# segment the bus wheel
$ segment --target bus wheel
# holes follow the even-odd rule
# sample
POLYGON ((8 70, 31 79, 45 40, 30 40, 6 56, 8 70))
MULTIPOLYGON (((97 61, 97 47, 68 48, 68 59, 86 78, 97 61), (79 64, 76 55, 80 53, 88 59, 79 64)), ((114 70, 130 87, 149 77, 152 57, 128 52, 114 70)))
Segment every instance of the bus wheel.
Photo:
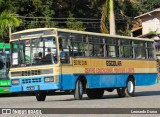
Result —
POLYGON ((86 90, 87 96, 91 99, 98 99, 102 98, 104 93, 104 89, 88 89, 86 90))
POLYGON ((134 97, 135 89, 135 83, 133 79, 131 78, 130 77, 127 81, 127 83, 126 92, 127 96, 134 97))
POLYGON ((44 92, 36 92, 36 97, 37 101, 45 101, 46 95, 46 93, 44 92))
POLYGON ((74 98, 77 100, 81 100, 83 95, 83 87, 82 83, 80 79, 78 79, 76 83, 76 88, 74 92, 74 98))
POLYGON ((125 89, 127 88, 117 88, 117 92, 119 97, 121 97, 121 98, 126 96, 126 94, 125 89))

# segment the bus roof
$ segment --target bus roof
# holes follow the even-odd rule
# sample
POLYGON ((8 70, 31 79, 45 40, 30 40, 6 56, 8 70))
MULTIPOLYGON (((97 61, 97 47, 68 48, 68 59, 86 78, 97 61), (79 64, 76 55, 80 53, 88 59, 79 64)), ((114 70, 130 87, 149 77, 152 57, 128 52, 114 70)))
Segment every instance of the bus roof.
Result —
POLYGON ((99 33, 91 32, 83 31, 79 31, 66 29, 54 28, 37 28, 33 29, 29 29, 20 31, 13 33, 12 34, 12 35, 17 34, 25 33, 30 32, 35 32, 39 31, 52 30, 58 31, 71 33, 75 33, 89 35, 101 36, 110 37, 116 38, 131 39, 137 40, 150 41, 155 41, 152 39, 144 38, 132 37, 126 36, 114 35, 99 33))

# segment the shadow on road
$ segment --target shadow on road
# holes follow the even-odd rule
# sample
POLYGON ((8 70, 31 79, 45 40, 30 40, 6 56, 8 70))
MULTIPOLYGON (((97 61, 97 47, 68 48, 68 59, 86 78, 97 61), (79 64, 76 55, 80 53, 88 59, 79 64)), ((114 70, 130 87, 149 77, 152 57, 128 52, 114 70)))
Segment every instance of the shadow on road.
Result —
MULTIPOLYGON (((148 96, 155 96, 160 95, 160 91, 142 91, 140 92, 135 92, 135 97, 148 96)), ((111 94, 107 95, 104 95, 103 98, 100 99, 116 99, 120 97, 116 94, 112 95, 114 94, 110 95, 111 94)), ((73 98, 62 100, 54 100, 55 101, 75 101, 74 96, 73 98)), ((83 100, 91 100, 87 97, 83 97, 83 100)), ((99 100, 97 99, 91 99, 94 100, 99 100)), ((50 100, 50 101, 54 101, 52 100, 50 100)), ((63 96, 64 96, 64 95, 63 94, 63 96)))
MULTIPOLYGON (((120 97, 117 95, 105 95, 100 99, 115 99, 120 97)), ((75 101, 74 96, 73 97, 73 98, 62 100, 49 100, 52 101, 75 101)), ((87 97, 83 97, 83 100, 100 100, 98 99, 91 99, 87 97)))
POLYGON ((137 97, 142 96, 155 96, 153 95, 157 96, 155 95, 160 95, 160 91, 143 91, 141 92, 135 92, 135 96, 137 97))

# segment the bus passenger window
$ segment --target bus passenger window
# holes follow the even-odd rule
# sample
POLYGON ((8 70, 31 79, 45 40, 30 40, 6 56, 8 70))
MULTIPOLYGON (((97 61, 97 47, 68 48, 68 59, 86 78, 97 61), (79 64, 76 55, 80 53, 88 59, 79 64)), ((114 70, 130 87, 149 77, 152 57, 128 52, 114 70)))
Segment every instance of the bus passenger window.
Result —
POLYGON ((61 63, 64 63, 66 58, 66 54, 63 50, 63 49, 62 45, 59 46, 60 54, 60 59, 61 63))
POLYGON ((99 55, 100 57, 104 57, 104 49, 103 45, 101 45, 99 51, 99 55))
POLYGON ((62 45, 62 44, 59 45, 60 57, 60 62, 62 63, 66 63, 64 64, 70 63, 69 58, 70 58, 69 55, 69 46, 67 45, 65 49, 62 45))
POLYGON ((42 58, 42 52, 40 52, 39 51, 38 56, 35 57, 35 63, 40 63, 42 58))

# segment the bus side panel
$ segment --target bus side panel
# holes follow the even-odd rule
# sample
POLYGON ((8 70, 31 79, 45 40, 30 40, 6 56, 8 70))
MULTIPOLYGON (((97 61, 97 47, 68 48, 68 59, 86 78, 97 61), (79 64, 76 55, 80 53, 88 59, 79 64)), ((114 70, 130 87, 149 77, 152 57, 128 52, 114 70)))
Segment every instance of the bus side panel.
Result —
POLYGON ((76 79, 77 81, 78 76, 71 74, 63 74, 61 80, 61 87, 62 85, 61 90, 71 90, 75 89, 76 79))
POLYGON ((136 74, 134 75, 136 82, 136 86, 140 86, 151 85, 158 83, 157 74, 136 74))
MULTIPOLYGON (((126 86, 126 82, 128 75, 99 75, 93 74, 95 75, 85 75, 86 79, 87 79, 88 87, 89 88, 104 88, 119 87, 124 87, 126 86)), ((62 79, 61 84, 62 82, 61 87, 62 85, 61 90, 71 90, 75 89, 77 78, 78 80, 79 75, 65 74, 63 76, 62 74, 62 79)))
MULTIPOLYGON (((86 76, 88 84, 88 88, 109 88, 120 87, 124 87, 126 86, 126 82, 129 75, 129 74, 115 74, 111 75, 88 75, 86 76)), ((158 83, 157 74, 136 74, 132 75, 134 76, 136 84, 136 86, 141 86, 152 85, 158 83)))
POLYGON ((115 74, 111 75, 104 75, 100 74, 102 75, 88 75, 86 76, 88 83, 88 88, 105 88, 120 87, 124 87, 126 86, 126 82, 128 75, 124 74, 126 75, 117 74, 116 76, 115 74))
MULTIPOLYGON (((111 88, 122 87, 126 87, 126 82, 129 75, 130 74, 117 74, 109 75, 97 74, 93 74, 95 75, 87 74, 89 75, 85 75, 85 76, 87 80, 88 89, 89 88, 111 88)), ((134 76, 136 84, 136 86, 140 86, 151 85, 156 84, 158 82, 157 78, 157 74, 136 74, 132 75, 134 76)), ((62 75, 62 89, 60 90, 71 90, 75 89, 76 82, 79 76, 78 75, 66 74, 64 75, 62 75)))

